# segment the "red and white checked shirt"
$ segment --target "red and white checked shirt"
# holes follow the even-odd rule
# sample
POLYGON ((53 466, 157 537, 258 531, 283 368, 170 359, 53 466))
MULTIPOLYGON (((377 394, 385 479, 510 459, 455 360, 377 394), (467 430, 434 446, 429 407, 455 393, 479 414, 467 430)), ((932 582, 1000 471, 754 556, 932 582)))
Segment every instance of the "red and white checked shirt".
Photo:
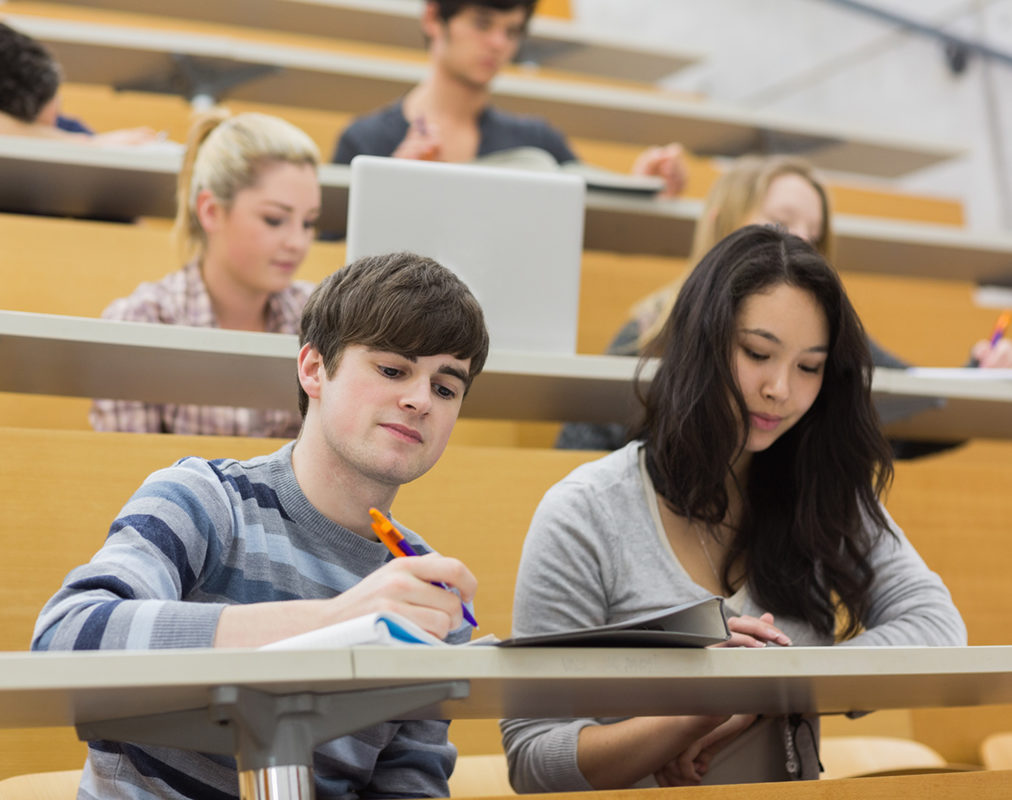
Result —
MULTIPOLYGON (((297 411, 168 404, 154 404, 131 401, 100 399, 93 402, 89 420, 96 431, 107 431, 293 438, 298 432, 302 421, 297 411)), ((117 299, 106 308, 101 317, 105 319, 219 328, 210 298, 196 262, 191 263, 155 283, 143 283, 128 297, 117 299)), ((290 286, 269 297, 266 316, 266 331, 296 334, 302 309, 314 286, 306 281, 294 281, 290 286)))

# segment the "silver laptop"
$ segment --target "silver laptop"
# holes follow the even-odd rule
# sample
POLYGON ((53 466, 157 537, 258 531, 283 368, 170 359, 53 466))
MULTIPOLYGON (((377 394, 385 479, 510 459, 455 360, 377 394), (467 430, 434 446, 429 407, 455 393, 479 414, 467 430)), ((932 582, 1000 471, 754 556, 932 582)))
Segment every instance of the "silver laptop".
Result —
POLYGON ((350 262, 360 257, 404 250, 431 257, 457 273, 467 284, 483 307, 490 333, 491 349, 573 355, 576 346, 580 267, 582 249, 585 189, 583 180, 574 176, 471 165, 448 164, 358 155, 352 162, 347 233, 347 257, 350 262))

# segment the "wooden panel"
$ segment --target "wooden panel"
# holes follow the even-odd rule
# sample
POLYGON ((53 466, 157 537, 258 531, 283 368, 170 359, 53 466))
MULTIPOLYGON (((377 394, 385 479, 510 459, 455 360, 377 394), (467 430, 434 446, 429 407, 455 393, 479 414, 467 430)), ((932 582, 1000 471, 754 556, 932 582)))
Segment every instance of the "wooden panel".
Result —
POLYGON ((968 282, 905 278, 854 272, 842 275, 848 292, 870 336, 881 345, 915 365, 962 366, 968 361, 970 348, 975 341, 989 336, 997 316, 996 310, 976 306, 973 302, 974 285, 968 282))
POLYGON ((572 19, 572 13, 570 0, 542 0, 538 3, 537 12, 539 15, 556 17, 564 19, 572 19))
POLYGON ((89 429, 88 415, 91 402, 90 399, 41 395, 28 395, 5 392, 0 392, 0 424, 9 427, 24 427, 81 430, 89 429))
MULTIPOLYGON (((165 226, 131 225, 0 214, 0 238, 5 244, 0 260, 0 307, 12 310, 97 317, 113 299, 130 294, 142 281, 157 281, 181 265, 165 226), (40 281, 40 269, 50 277, 40 281)), ((314 242, 298 275, 300 279, 316 282, 345 263, 345 243, 314 242)))
POLYGON ((604 352, 615 335, 628 319, 630 311, 635 303, 683 274, 687 265, 687 260, 652 256, 623 255, 596 251, 585 251, 581 267, 581 276, 577 350, 581 353, 593 354, 604 352))
MULTIPOLYGON (((97 131, 103 131, 140 126, 146 126, 166 132, 169 139, 184 143, 192 120, 192 112, 188 103, 179 97, 138 92, 117 92, 109 87, 85 84, 65 83, 62 90, 64 112, 81 119, 97 131)), ((314 109, 260 104, 230 99, 224 106, 234 113, 256 111, 278 115, 304 130, 315 142, 325 163, 330 161, 340 132, 351 120, 351 115, 314 109)))
MULTIPOLYGON (((1012 565, 1012 495, 1012 445, 979 441, 947 454, 898 465, 896 481, 887 507, 929 565, 941 574, 968 626, 970 645, 1007 644, 1010 640, 1007 627, 1008 574, 1012 565)), ((979 742, 989 733, 1009 729, 1012 707, 985 707, 961 709, 920 709, 912 712, 913 737, 936 749, 950 762, 977 763, 979 742)))
POLYGON ((881 218, 958 225, 964 225, 965 219, 962 202, 958 199, 909 194, 876 187, 835 183, 829 185, 832 208, 838 213, 852 214, 881 218))

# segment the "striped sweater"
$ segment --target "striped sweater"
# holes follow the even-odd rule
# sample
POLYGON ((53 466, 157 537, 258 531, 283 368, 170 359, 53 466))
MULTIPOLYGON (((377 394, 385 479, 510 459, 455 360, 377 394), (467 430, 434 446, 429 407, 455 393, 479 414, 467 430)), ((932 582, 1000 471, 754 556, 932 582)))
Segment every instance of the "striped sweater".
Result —
MULTIPOLYGON (((90 562, 73 570, 39 615, 32 644, 34 650, 127 649, 211 647, 220 613, 227 604, 334 597, 392 558, 382 544, 365 539, 325 518, 301 492, 291 466, 291 442, 273 454, 246 461, 187 458, 148 477, 114 521, 104 544, 90 562)), ((313 757, 318 798, 388 798, 445 796, 456 754, 444 721, 387 722, 320 746, 313 757)), ((91 742, 79 798, 230 798, 239 796, 234 758, 99 740, 91 742)), ((419 552, 429 551, 418 535, 400 528, 419 552)), ((450 642, 468 638, 467 628, 452 632, 450 642)))

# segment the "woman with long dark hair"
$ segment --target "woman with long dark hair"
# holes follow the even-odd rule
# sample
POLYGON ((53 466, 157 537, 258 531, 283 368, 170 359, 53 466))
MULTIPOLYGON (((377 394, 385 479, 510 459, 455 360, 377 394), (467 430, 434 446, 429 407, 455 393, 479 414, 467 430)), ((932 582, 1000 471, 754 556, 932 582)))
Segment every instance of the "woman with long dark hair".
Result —
MULTIPOLYGON (((576 470, 547 493, 536 512, 524 547, 515 594, 514 633, 523 635, 606 624, 716 594, 726 598, 735 645, 958 645, 966 643, 966 630, 940 578, 929 570, 880 503, 892 477, 890 448, 880 432, 871 400, 872 361, 863 329, 835 272, 810 244, 781 230, 751 225, 720 240, 690 274, 656 343, 659 366, 644 399, 644 416, 630 445, 576 470)), ((502 725, 513 785, 522 792, 818 777, 818 719, 739 716, 730 718, 642 717, 614 720, 505 720, 502 725)))

